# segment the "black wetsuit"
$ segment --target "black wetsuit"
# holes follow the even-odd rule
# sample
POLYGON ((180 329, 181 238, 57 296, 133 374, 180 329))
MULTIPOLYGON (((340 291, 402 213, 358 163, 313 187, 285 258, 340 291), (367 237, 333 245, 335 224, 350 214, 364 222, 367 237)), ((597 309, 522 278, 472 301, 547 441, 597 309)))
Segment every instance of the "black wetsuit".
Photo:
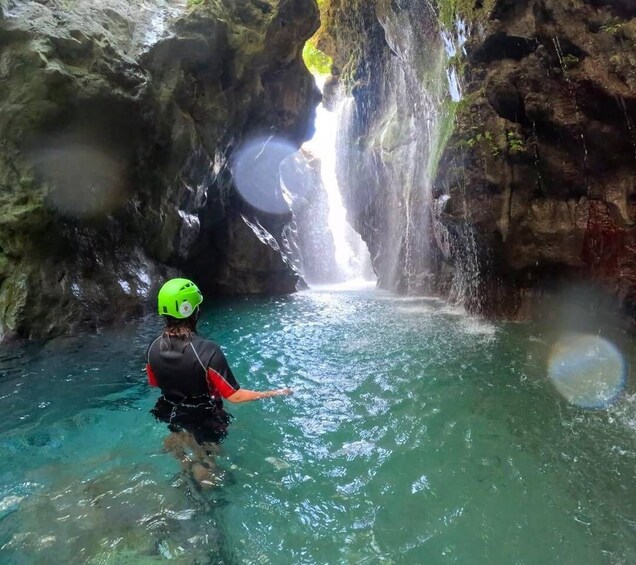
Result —
POLYGON ((158 420, 168 423, 172 431, 189 431, 198 442, 219 442, 225 437, 231 417, 224 409, 222 399, 231 396, 240 388, 219 346, 212 342, 193 335, 188 338, 166 337, 160 336, 148 347, 146 368, 150 385, 160 388, 163 394, 158 400, 152 412, 158 420))

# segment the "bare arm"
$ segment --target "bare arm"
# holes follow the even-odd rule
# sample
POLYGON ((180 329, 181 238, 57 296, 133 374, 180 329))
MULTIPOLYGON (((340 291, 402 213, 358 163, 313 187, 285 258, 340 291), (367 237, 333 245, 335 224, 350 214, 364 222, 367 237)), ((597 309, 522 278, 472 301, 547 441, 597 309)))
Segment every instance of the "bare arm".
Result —
POLYGON ((233 403, 242 403, 277 396, 287 396, 293 394, 292 389, 282 389, 266 391, 253 391, 244 389, 240 389, 233 394, 225 398, 233 403))

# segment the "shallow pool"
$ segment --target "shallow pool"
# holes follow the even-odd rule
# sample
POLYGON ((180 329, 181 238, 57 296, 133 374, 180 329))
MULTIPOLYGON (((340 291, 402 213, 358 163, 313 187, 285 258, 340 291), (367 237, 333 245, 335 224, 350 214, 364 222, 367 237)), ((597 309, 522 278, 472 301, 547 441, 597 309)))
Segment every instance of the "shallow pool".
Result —
MULTIPOLYGON (((636 398, 633 374, 617 403, 609 409, 590 411, 568 405, 546 378, 550 348, 555 336, 536 325, 481 323, 432 299, 399 298, 366 287, 353 290, 330 288, 279 298, 207 302, 200 333, 221 342, 239 381, 245 388, 293 387, 295 396, 230 407, 235 418, 218 460, 221 485, 202 491, 162 447, 167 430, 148 413, 158 394, 146 385, 143 358, 146 347, 160 326, 155 319, 98 335, 0 348, 0 562, 4 563, 154 563, 170 560, 179 563, 415 563, 619 564, 636 562, 636 398)), ((635 358, 630 337, 618 335, 611 338, 631 371, 635 358)))

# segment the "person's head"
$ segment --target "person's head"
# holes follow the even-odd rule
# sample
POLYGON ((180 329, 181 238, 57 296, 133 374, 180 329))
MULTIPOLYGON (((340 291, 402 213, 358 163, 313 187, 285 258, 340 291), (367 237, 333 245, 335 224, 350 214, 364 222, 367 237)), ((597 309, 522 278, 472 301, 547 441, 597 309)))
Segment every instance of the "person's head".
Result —
POLYGON ((191 280, 180 278, 168 280, 161 288, 158 295, 158 314, 164 318, 166 323, 164 334, 170 336, 187 337, 196 332, 196 326, 199 315, 199 306, 203 301, 203 297, 197 286, 191 280))

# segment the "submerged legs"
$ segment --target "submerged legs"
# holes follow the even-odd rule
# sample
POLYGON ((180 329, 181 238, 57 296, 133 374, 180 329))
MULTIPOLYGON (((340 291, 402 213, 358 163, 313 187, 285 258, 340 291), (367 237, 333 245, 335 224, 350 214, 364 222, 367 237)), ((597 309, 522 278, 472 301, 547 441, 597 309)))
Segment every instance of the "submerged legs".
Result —
POLYGON ((207 442, 200 444, 191 433, 184 431, 172 432, 164 441, 164 446, 165 450, 173 455, 176 459, 180 461, 184 472, 192 477, 202 488, 211 488, 218 485, 221 479, 221 474, 218 469, 215 462, 215 456, 219 454, 221 450, 219 445, 211 442, 207 442))

